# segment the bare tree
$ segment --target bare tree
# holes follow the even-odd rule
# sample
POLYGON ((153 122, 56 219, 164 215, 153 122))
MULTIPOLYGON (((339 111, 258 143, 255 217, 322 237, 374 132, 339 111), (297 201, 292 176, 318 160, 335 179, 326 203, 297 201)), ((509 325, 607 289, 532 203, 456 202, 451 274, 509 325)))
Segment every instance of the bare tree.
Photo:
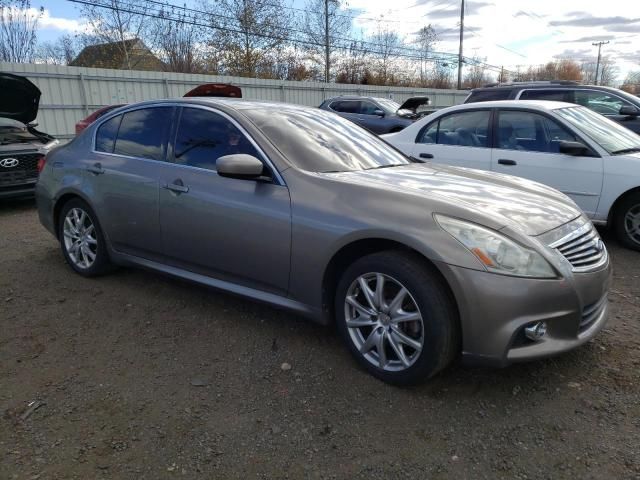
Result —
POLYGON ((265 60, 271 55, 287 46, 289 30, 291 29, 292 20, 282 0, 219 0, 214 2, 206 3, 204 7, 205 13, 209 20, 212 30, 209 42, 211 46, 221 52, 222 60, 222 68, 225 74, 256 77, 265 60))
POLYGON ((336 64, 336 83, 356 84, 369 83, 370 71, 369 72, 370 50, 363 41, 353 40, 350 44, 348 49, 344 53, 338 57, 336 64))
POLYGON ((489 82, 490 80, 484 61, 487 59, 482 59, 475 55, 468 63, 470 66, 465 74, 464 85, 468 88, 477 88, 489 82))
POLYGON ((74 37, 68 34, 64 35, 54 42, 44 42, 38 45, 34 56, 36 62, 48 64, 67 65, 77 56, 78 50, 78 43, 74 37))
POLYGON ((403 40, 398 33, 379 23, 377 30, 370 38, 370 43, 373 44, 372 48, 375 52, 376 58, 376 83, 383 85, 388 84, 397 74, 395 67, 397 54, 399 53, 403 45, 403 40))
POLYGON ((0 60, 8 62, 27 62, 31 60, 36 46, 37 34, 36 36, 38 22, 45 10, 42 7, 34 12, 31 8, 30 0, 3 0, 0 4, 0 60))
POLYGON ((582 76, 582 81, 587 84, 593 84, 597 83, 600 85, 607 85, 611 86, 615 84, 620 69, 616 66, 614 61, 609 57, 602 57, 598 70, 598 81, 596 82, 595 73, 596 75, 596 62, 583 62, 580 67, 582 76))
POLYGON ((416 41, 420 54, 420 81, 422 85, 426 81, 428 68, 429 58, 437 41, 437 34, 433 27, 430 24, 423 27, 417 32, 416 37, 417 37, 416 41))
POLYGON ((157 52, 170 71, 185 73, 195 73, 203 71, 203 56, 199 47, 199 42, 203 35, 202 28, 185 7, 181 9, 171 5, 166 5, 159 10, 157 18, 151 19, 149 29, 152 38, 156 40, 152 46, 157 52))
MULTIPOLYGON (((339 55, 336 49, 344 43, 343 39, 349 36, 352 24, 351 18, 342 7, 340 0, 307 0, 305 11, 299 26, 302 33, 301 38, 305 43, 304 47, 309 59, 319 71, 325 72, 326 66, 326 43, 328 39, 329 59, 330 67, 336 65, 339 55)), ((330 71, 328 76, 332 76, 330 71)))
POLYGON ((132 9, 130 3, 122 0, 102 0, 93 5, 81 4, 80 14, 86 19, 90 33, 84 40, 84 44, 107 43, 114 43, 124 60, 126 68, 130 69, 136 66, 132 54, 133 43, 127 40, 138 39, 144 40, 148 18, 144 15, 148 14, 148 4, 142 3, 132 9))

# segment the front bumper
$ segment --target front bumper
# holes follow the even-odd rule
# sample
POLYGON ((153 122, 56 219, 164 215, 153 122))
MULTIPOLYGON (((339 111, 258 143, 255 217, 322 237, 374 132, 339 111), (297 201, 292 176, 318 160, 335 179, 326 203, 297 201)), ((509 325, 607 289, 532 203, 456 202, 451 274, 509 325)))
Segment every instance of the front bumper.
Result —
POLYGON ((30 179, 23 182, 18 183, 9 185, 4 185, 0 186, 0 199, 33 196, 37 179, 30 179))
POLYGON ((573 349, 592 339, 606 324, 608 313, 607 295, 611 280, 611 268, 608 260, 605 266, 594 272, 572 274, 560 279, 532 279, 506 276, 447 265, 439 266, 451 286, 458 305, 461 320, 463 359, 466 364, 502 366, 517 362, 550 357, 573 349), (543 320, 547 325, 547 333, 540 341, 531 341, 524 336, 524 327, 543 320))

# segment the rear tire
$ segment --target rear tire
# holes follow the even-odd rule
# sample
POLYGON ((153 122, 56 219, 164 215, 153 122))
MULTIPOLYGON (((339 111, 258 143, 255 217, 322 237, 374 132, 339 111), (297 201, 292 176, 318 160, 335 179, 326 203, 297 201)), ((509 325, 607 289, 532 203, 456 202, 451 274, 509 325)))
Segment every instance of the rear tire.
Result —
POLYGON ((459 352, 459 326, 457 310, 446 286, 438 273, 417 255, 396 251, 384 251, 360 258, 346 269, 339 282, 336 293, 335 308, 338 329, 349 350, 359 364, 376 377, 388 383, 399 385, 413 384, 425 381, 446 367, 459 352))
POLYGON ((640 250, 640 193, 636 192, 623 199, 614 212, 613 225, 618 240, 627 248, 635 250, 640 250))
POLYGON ((112 269, 103 233, 94 212, 86 202, 78 198, 74 198, 65 203, 61 210, 58 223, 58 236, 64 258, 72 269, 81 275, 88 277, 97 276, 106 273, 112 269))

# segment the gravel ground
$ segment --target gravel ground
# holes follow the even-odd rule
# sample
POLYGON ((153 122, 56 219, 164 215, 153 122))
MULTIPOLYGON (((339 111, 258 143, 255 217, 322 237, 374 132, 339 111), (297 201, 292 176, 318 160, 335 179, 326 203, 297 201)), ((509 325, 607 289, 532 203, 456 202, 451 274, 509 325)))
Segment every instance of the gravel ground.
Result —
POLYGON ((371 479, 418 478, 640 479, 640 253, 624 250, 605 234, 615 268, 609 325, 592 343, 561 357, 502 369, 470 369, 454 365, 423 386, 401 389, 385 385, 358 369, 332 328, 318 326, 285 312, 155 274, 127 268, 98 279, 86 279, 73 273, 65 264, 55 239, 40 226, 32 201, 0 203, 0 479, 328 478, 371 479))

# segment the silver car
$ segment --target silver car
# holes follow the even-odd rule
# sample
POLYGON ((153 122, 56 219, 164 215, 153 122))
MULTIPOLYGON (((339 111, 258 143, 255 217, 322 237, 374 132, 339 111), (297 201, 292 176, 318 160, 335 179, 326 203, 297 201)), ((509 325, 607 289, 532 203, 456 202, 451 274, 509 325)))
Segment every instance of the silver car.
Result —
POLYGON ((35 190, 41 223, 59 239, 63 254, 72 269, 85 277, 106 273, 114 264, 141 266, 299 312, 325 324, 335 322, 351 353, 370 373, 387 382, 402 384, 428 379, 461 355, 466 361, 502 366, 514 362, 550 356, 575 348, 593 338, 606 322, 610 269, 607 251, 593 226, 568 197, 546 186, 511 176, 417 162, 356 125, 329 112, 299 106, 218 99, 192 98, 141 103, 120 108, 91 125, 77 139, 49 154, 35 190))

